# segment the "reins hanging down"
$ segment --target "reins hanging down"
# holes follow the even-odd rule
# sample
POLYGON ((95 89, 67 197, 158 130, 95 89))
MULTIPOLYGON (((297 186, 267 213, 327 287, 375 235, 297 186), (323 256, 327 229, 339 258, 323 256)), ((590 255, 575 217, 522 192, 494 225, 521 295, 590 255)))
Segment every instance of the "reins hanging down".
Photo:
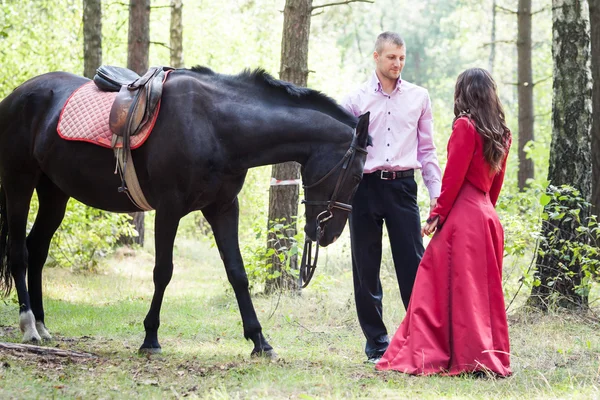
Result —
POLYGON ((324 233, 325 223, 334 217, 333 209, 338 209, 348 213, 352 211, 352 205, 337 201, 338 192, 346 178, 348 167, 352 162, 357 152, 367 154, 367 150, 357 145, 357 141, 356 130, 354 130, 352 141, 349 148, 341 160, 325 175, 313 184, 305 185, 303 189, 310 189, 322 183, 334 173, 340 166, 342 170, 337 180, 333 193, 328 201, 315 201, 303 200, 302 203, 309 206, 325 206, 328 208, 316 217, 316 242, 314 260, 312 257, 312 241, 307 237, 305 242, 302 259, 299 272, 299 287, 306 288, 310 282, 316 269, 319 251, 319 242, 324 233))

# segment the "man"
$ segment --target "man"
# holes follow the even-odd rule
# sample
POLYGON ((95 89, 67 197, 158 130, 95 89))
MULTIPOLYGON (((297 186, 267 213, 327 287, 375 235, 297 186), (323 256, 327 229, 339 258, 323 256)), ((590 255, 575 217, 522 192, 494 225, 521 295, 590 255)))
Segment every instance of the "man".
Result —
POLYGON ((433 122, 430 99, 427 90, 403 80, 401 74, 406 58, 406 47, 402 38, 397 33, 383 32, 376 40, 374 53, 375 71, 369 80, 342 103, 355 116, 371 111, 369 132, 373 139, 364 168, 364 175, 353 200, 353 209, 350 220, 354 288, 358 319, 367 341, 365 351, 369 362, 376 363, 386 350, 389 343, 387 331, 382 319, 382 291, 380 279, 380 269, 382 250, 382 228, 384 220, 389 236, 393 259, 401 295, 405 307, 407 309, 418 266, 424 251, 420 229, 420 215, 417 203, 417 187, 414 177, 414 171, 420 168, 431 199, 430 208, 434 207, 441 188, 441 171, 438 164, 433 137, 433 122))

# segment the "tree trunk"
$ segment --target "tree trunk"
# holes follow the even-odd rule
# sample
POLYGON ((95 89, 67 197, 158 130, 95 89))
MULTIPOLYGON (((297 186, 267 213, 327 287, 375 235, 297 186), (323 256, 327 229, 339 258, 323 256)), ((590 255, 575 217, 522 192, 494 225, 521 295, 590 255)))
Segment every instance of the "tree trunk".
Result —
MULTIPOLYGON (((291 82, 300 86, 306 86, 308 75, 308 48, 312 7, 312 0, 286 0, 284 11, 284 21, 281 56, 280 79, 291 82)), ((289 227, 287 231, 289 237, 294 236, 296 232, 296 222, 294 218, 298 215, 298 207, 299 189, 298 185, 289 185, 275 186, 271 185, 269 195, 269 212, 268 217, 269 235, 268 247, 276 250, 272 258, 273 271, 284 271, 278 256, 278 248, 290 248, 290 240, 275 240, 272 230, 274 223, 280 223, 289 227)), ((294 162, 289 162, 272 166, 272 177, 279 180, 287 180, 300 179, 300 165, 294 162)), ((296 287, 296 282, 290 275, 283 273, 277 278, 267 280, 265 290, 268 294, 280 287, 292 289, 296 287)), ((297 269, 297 255, 291 255, 290 264, 292 268, 297 269)))
POLYGON ((183 0, 171 0, 171 9, 170 32, 170 63, 172 68, 184 68, 183 47, 183 39, 182 4, 183 0))
MULTIPOLYGON (((552 185, 557 186, 568 184, 579 190, 583 199, 589 201, 591 197, 591 175, 589 171, 591 163, 591 133, 592 113, 590 56, 590 41, 588 19, 588 7, 586 1, 574 0, 553 0, 553 43, 552 48, 554 64, 553 103, 553 126, 549 165, 548 179, 552 185)), ((586 295, 577 294, 576 288, 581 282, 581 267, 577 265, 569 266, 559 262, 553 253, 561 250, 559 243, 550 248, 545 240, 541 240, 539 253, 536 260, 537 268, 536 276, 541 284, 533 287, 528 304, 543 309, 550 307, 581 308, 587 307, 588 299, 586 295)), ((567 224, 565 219, 561 224, 557 239, 577 237, 575 221, 567 224)), ((553 234, 553 225, 545 222, 542 227, 542 237, 547 238, 553 234)), ((580 221, 585 221, 587 216, 583 211, 580 216, 580 221)), ((552 211, 545 207, 546 212, 552 211)))
POLYGON ((495 60, 496 50, 496 23, 497 9, 496 11, 497 4, 497 0, 492 0, 492 15, 491 32, 490 49, 490 53, 488 63, 488 71, 493 75, 493 69, 495 60))
MULTIPOLYGON (((127 67, 142 76, 148 69, 149 59, 149 45, 150 41, 149 34, 150 0, 130 0, 129 17, 128 52, 127 67)), ((135 243, 143 246, 145 233, 144 222, 144 212, 130 213, 133 218, 132 222, 139 235, 138 237, 122 238, 120 243, 127 244, 135 243)))
POLYGON ((600 0, 589 0, 589 6, 591 37, 591 66, 593 82, 592 96, 593 110, 593 118, 591 135, 592 157, 592 198, 591 202, 593 209, 593 213, 597 215, 600 214, 600 20, 600 0))
POLYGON ((310 28, 312 4, 312 0, 286 0, 286 4, 284 10, 284 24, 282 42, 280 73, 280 79, 291 82, 300 86, 306 86, 308 77, 308 48, 310 28))
POLYGON ((150 6, 150 0, 130 0, 129 17, 128 52, 127 67, 142 76, 148 69, 149 59, 149 28, 150 6))
POLYGON ((527 184, 527 179, 534 179, 534 167, 532 159, 528 159, 524 149, 527 143, 534 140, 534 113, 533 94, 532 71, 532 42, 531 31, 532 23, 531 0, 519 0, 518 9, 518 36, 517 41, 518 63, 518 157, 519 161, 518 178, 518 184, 519 190, 524 190, 527 184))
POLYGON ((96 72, 96 69, 102 64, 102 33, 101 0, 83 0, 83 26, 84 58, 84 68, 83 75, 88 78, 92 79, 96 72))

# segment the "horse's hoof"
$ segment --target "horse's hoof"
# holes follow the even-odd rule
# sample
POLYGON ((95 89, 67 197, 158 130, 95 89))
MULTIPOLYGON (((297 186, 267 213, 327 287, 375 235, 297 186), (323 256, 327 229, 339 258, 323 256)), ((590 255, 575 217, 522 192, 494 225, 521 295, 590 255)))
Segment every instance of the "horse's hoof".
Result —
POLYGON ((271 360, 275 360, 279 357, 278 356, 274 350, 270 349, 271 350, 261 351, 253 350, 251 354, 251 357, 258 357, 267 359, 271 360))
POLYGON ((156 348, 142 347, 138 350, 138 354, 141 355, 147 355, 147 356, 156 354, 160 354, 162 351, 162 349, 160 347, 156 348))
POLYGON ((37 330, 35 318, 33 313, 30 309, 30 311, 20 313, 20 319, 19 323, 20 329, 23 334, 22 343, 30 343, 37 344, 41 342, 41 337, 37 330))
POLYGON ((36 322, 36 328, 42 340, 47 341, 51 341, 54 339, 46 328, 44 324, 40 322, 36 322))
POLYGON ((22 343, 28 344, 32 344, 37 345, 41 343, 42 339, 38 333, 36 332, 32 334, 26 334, 23 336, 22 343))

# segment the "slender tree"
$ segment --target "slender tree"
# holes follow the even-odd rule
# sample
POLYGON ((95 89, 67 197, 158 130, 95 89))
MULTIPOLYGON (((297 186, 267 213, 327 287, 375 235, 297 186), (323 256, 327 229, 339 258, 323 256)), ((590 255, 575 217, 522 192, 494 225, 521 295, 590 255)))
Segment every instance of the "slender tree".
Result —
MULTIPOLYGON (((129 19, 128 50, 127 67, 141 75, 145 73, 148 69, 149 59, 149 46, 150 42, 149 31, 150 5, 150 0, 130 0, 129 7, 129 19)), ((131 213, 133 220, 133 224, 139 235, 138 237, 122 239, 124 243, 132 242, 143 245, 145 233, 144 224, 144 212, 131 213)))
POLYGON ((593 113, 593 117, 591 137, 592 155, 592 198, 591 203, 593 207, 593 214, 600 215, 600 0, 589 0, 589 5, 591 40, 591 58, 593 85, 592 93, 593 113))
MULTIPOLYGON (((589 171, 591 163, 591 140, 590 136, 592 117, 590 54, 590 42, 588 14, 588 6, 586 0, 553 0, 553 38, 552 49, 554 64, 553 99, 552 111, 553 125, 548 177, 553 186, 570 185, 578 189, 583 199, 591 200, 591 175, 589 171)), ((550 305, 568 308, 581 308, 587 306, 587 295, 576 290, 582 279, 581 266, 576 263, 566 263, 557 256, 561 251, 561 239, 569 240, 577 236, 575 217, 570 221, 565 219, 557 223, 546 221, 542 227, 542 238, 557 237, 552 241, 540 240, 540 250, 536 262, 539 285, 533 287, 528 304, 544 309, 550 305)), ((585 209, 579 216, 581 221, 586 221, 585 209)), ((548 214, 553 210, 546 208, 548 214)))
POLYGON ((492 17, 491 30, 490 53, 488 63, 488 69, 491 74, 493 74, 493 71, 496 53, 496 27, 497 5, 497 0, 492 0, 492 17))
POLYGON ((171 0, 170 38, 170 63, 173 68, 184 68, 183 45, 183 23, 182 16, 183 0, 171 0))
MULTIPOLYGON (((308 77, 308 50, 312 5, 312 0, 286 0, 284 11, 284 24, 281 51, 280 79, 288 81, 300 86, 306 86, 308 77)), ((276 250, 271 259, 273 270, 283 271, 278 254, 290 248, 292 242, 287 238, 295 236, 296 230, 296 223, 294 219, 298 214, 299 185, 295 184, 289 185, 271 185, 269 193, 269 212, 268 216, 269 224, 268 247, 276 250), (273 226, 285 226, 282 235, 273 233, 273 226)), ((277 181, 292 181, 300 178, 300 165, 295 162, 288 162, 272 166, 272 177, 277 181)), ((293 288, 295 283, 293 278, 283 273, 279 278, 266 281, 266 293, 273 292, 277 287, 293 288)), ((292 268, 297 268, 297 256, 293 255, 289 261, 292 268)))
POLYGON ((102 64, 102 23, 101 0, 83 0, 83 32, 84 54, 84 68, 83 75, 88 78, 93 78, 97 68, 102 64))
POLYGON ((149 62, 149 46, 150 42, 149 29, 150 5, 150 0, 130 0, 129 7, 129 22, 128 45, 128 50, 127 67, 141 75, 147 71, 149 62))
POLYGON ((527 184, 527 180, 534 178, 534 165, 532 159, 528 158, 524 149, 527 143, 534 140, 534 113, 532 71, 532 19, 531 0, 519 0, 518 7, 518 24, 517 42, 518 64, 518 157, 519 161, 518 180, 518 184, 519 190, 523 190, 527 184))
MULTIPOLYGON (((373 3, 373 0, 353 0, 337 1, 313 6, 313 0, 286 0, 284 11, 284 22, 281 51, 280 78, 300 86, 307 86, 308 74, 308 48, 312 13, 316 10, 320 11, 327 7, 342 5, 358 2, 373 3)), ((299 186, 295 184, 281 185, 276 184, 270 186, 269 199, 268 227, 269 231, 267 247, 275 250, 272 260, 272 269, 276 271, 283 271, 280 259, 278 255, 290 248, 292 242, 288 238, 294 236, 297 231, 295 218, 298 214, 299 186), (283 232, 274 233, 273 226, 283 226, 283 232)), ((300 178, 300 164, 292 162, 273 165, 272 170, 272 178, 276 181, 293 181, 300 178)), ((265 290, 268 294, 279 287, 286 288, 295 288, 296 282, 290 276, 283 273, 278 278, 267 280, 265 290)), ((289 260, 292 269, 297 269, 297 255, 291 255, 289 260)))

